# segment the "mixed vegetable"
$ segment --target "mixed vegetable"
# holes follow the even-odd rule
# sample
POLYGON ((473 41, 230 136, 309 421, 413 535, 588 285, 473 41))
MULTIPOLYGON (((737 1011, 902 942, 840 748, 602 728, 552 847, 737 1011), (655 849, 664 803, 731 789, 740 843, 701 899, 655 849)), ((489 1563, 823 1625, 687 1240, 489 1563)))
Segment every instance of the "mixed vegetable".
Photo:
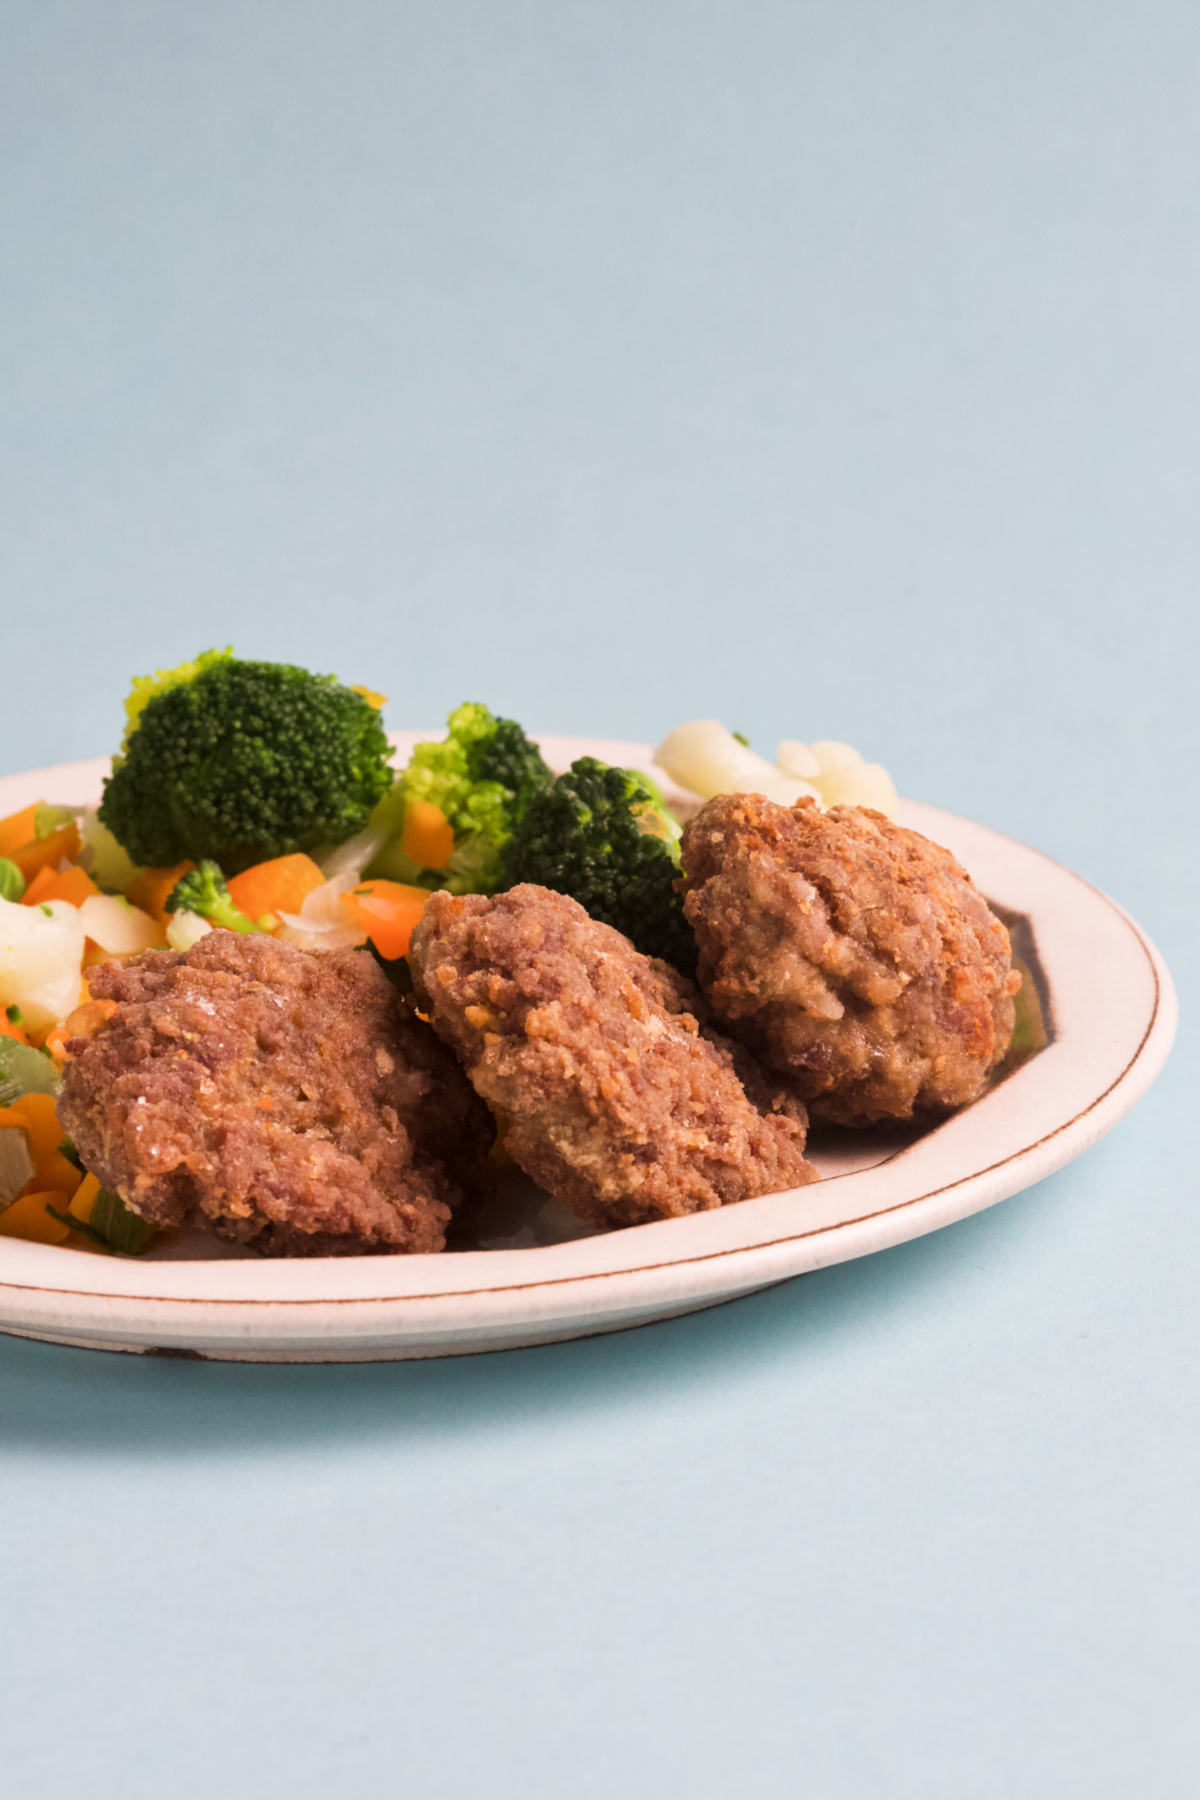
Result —
MULTIPOLYGON (((83 1168, 59 1129, 54 1103, 72 1013, 88 1000, 88 968, 158 947, 185 950, 212 929, 271 933, 313 951, 366 945, 397 976, 431 890, 488 894, 527 881, 568 893, 647 952, 689 970, 696 955, 677 890, 680 825, 649 776, 584 757, 556 777, 521 726, 471 702, 450 713, 444 738, 418 744, 404 769, 396 771, 380 714, 382 696, 291 665, 239 660, 227 649, 135 681, 126 704, 126 731, 97 809, 39 801, 0 821, 0 1235, 132 1255, 153 1242, 152 1230, 83 1168)), ((896 797, 886 772, 839 743, 782 744, 772 765, 715 721, 696 721, 673 730, 655 756, 672 780, 698 796, 752 790, 788 804, 807 794, 823 805, 852 802, 892 813, 896 797)))

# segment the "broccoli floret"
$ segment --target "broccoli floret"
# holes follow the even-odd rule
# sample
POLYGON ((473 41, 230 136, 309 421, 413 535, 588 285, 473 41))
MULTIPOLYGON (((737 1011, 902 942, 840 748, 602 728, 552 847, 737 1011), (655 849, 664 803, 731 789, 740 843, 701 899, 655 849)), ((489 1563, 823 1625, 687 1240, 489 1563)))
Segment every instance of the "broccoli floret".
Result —
POLYGON ((137 728, 143 711, 150 701, 171 688, 193 681, 203 671, 216 665, 233 659, 232 646, 222 650, 212 649, 170 670, 159 670, 152 675, 134 677, 129 694, 124 704, 126 728, 122 744, 123 751, 128 749, 130 740, 137 728))
POLYGON ((215 861, 206 858, 194 869, 182 876, 165 902, 165 910, 170 913, 188 911, 206 919, 215 927, 245 934, 257 932, 262 928, 239 908, 230 896, 223 872, 215 861))
POLYGON ((694 969, 698 952, 674 885, 679 871, 679 826, 667 811, 661 794, 645 776, 586 757, 578 760, 553 785, 533 796, 505 854, 507 883, 531 882, 572 896, 594 917, 621 930, 645 954, 658 956, 688 973, 694 969))
POLYGON ((105 787, 99 816, 135 863, 166 868, 184 860, 211 858, 232 875, 260 860, 342 842, 361 828, 392 782, 391 751, 377 710, 364 696, 338 682, 291 665, 237 660, 228 653, 210 652, 170 676, 159 675, 147 698, 135 682, 130 732, 105 787))
POLYGON ((503 851, 533 795, 553 782, 553 775, 536 746, 513 720, 498 719, 482 704, 465 703, 448 716, 448 736, 439 742, 418 744, 402 777, 405 799, 427 800, 440 808, 455 830, 455 847, 446 869, 436 873, 436 883, 455 893, 492 892, 504 881, 503 851))

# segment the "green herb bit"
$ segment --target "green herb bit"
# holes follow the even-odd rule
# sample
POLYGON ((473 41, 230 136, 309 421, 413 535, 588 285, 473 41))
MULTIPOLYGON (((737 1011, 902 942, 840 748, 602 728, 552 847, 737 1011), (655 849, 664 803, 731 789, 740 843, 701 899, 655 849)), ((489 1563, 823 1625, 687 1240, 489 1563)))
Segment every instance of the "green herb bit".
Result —
POLYGON ((154 1228, 125 1205, 119 1196, 109 1190, 101 1189, 93 1202, 89 1221, 84 1221, 69 1211, 60 1211, 47 1201, 46 1208, 48 1214, 71 1229, 88 1237, 100 1247, 118 1254, 135 1256, 144 1253, 150 1247, 155 1235, 154 1228))
POLYGON ((108 1251, 110 1247, 104 1236, 89 1223, 67 1211, 63 1211, 46 1201, 45 1206, 46 1213, 58 1222, 87 1237, 100 1249, 108 1251))
POLYGON ((86 1172, 73 1142, 69 1137, 64 1137, 61 1141, 58 1148, 60 1155, 82 1173, 86 1172))

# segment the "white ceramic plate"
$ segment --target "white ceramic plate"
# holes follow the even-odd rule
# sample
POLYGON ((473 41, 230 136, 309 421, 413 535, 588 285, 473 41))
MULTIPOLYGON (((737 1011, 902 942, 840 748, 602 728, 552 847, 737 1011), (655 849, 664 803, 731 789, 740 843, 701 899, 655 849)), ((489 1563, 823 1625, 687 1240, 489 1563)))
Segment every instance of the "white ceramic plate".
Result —
MULTIPOLYGON (((87 1347, 253 1361, 372 1361, 467 1353, 569 1339, 682 1314, 929 1232, 1022 1190, 1086 1150, 1133 1106, 1160 1071, 1173 1037, 1177 1007, 1167 970, 1144 934, 1110 899, 1035 850, 929 806, 903 802, 900 820, 950 847, 1009 921, 1041 995, 1049 1042, 1039 1053, 1006 1074, 973 1106, 930 1130, 815 1136, 810 1153, 825 1178, 818 1184, 687 1218, 597 1235, 581 1235, 557 1208, 526 1189, 495 1209, 482 1242, 510 1246, 436 1255, 272 1261, 232 1256, 199 1236, 146 1260, 121 1259, 0 1239, 0 1330, 87 1347)), ((107 765, 99 760, 0 778, 0 817, 41 797, 71 803, 95 800, 107 765)), ((546 737, 542 748, 559 769, 580 753, 654 769, 646 745, 546 737)), ((401 757, 421 734, 398 734, 401 757)))

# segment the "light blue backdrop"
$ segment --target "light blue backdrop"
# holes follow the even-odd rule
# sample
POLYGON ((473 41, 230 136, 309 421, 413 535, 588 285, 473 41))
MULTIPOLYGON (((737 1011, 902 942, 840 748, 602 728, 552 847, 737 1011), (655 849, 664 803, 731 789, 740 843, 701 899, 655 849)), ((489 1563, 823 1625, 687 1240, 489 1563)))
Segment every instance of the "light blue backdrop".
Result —
POLYGON ((326 668, 389 692, 391 723, 428 725, 470 695, 541 728, 654 738, 683 716, 715 713, 761 740, 839 735, 891 764, 904 791, 990 821, 1073 864, 1136 913, 1176 967, 1186 1020, 1176 1059, 1139 1113, 1081 1162, 1014 1202, 932 1238, 695 1319, 591 1343, 454 1364, 286 1371, 135 1362, 0 1340, 0 1759, 20 1800, 360 1794, 548 1800, 683 1793, 848 1800, 1166 1800, 1195 1793, 1196 1427, 1195 956, 1200 247, 1196 209, 1200 18, 1184 4, 741 3, 56 4, 2 13, 1 768, 108 751, 129 675, 217 643, 326 668))

